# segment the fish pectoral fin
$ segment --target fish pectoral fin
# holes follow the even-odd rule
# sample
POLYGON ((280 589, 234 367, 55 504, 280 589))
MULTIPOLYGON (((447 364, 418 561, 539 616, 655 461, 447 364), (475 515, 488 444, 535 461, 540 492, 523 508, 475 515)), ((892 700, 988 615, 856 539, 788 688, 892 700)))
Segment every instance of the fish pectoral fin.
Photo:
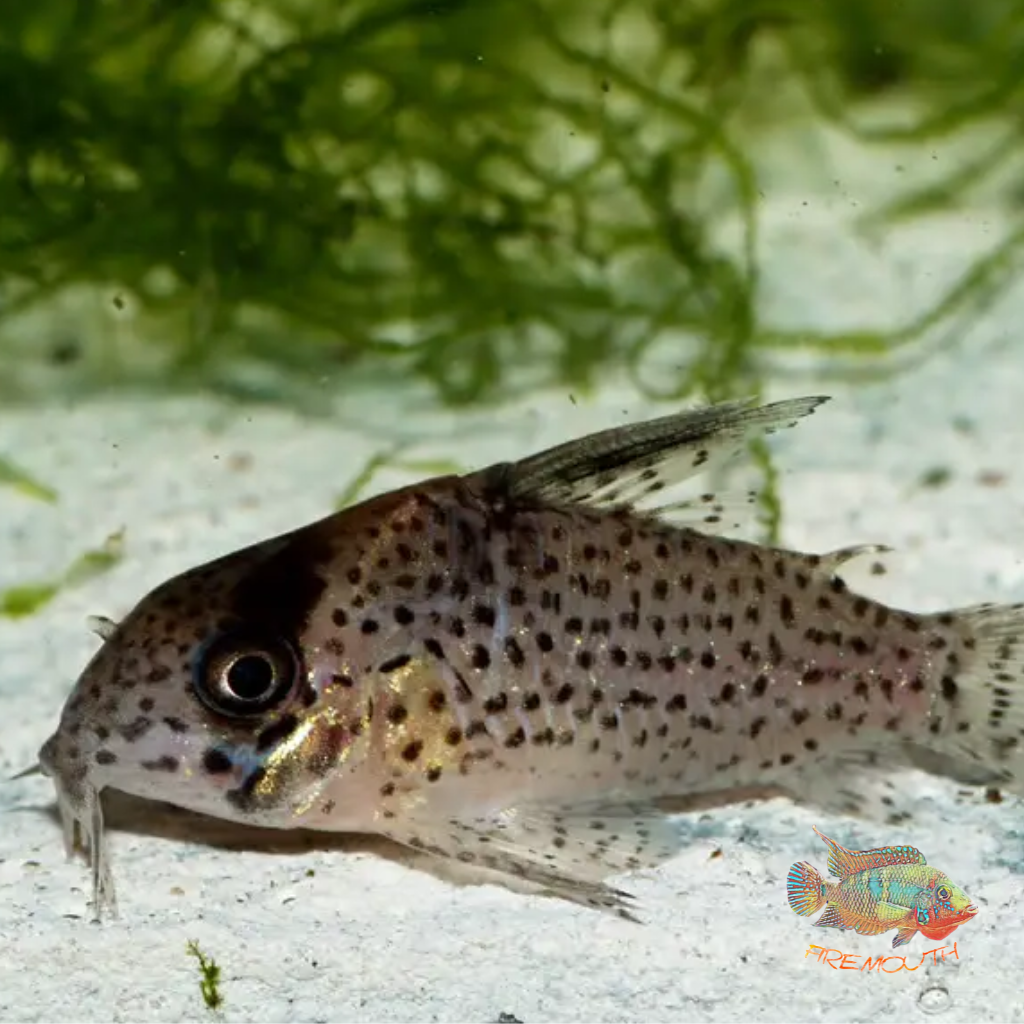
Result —
MULTIPOLYGON (((450 818, 448 824, 461 851, 470 851, 476 864, 485 869, 500 871, 539 886, 570 901, 637 920, 630 908, 631 896, 604 883, 608 877, 655 866, 674 856, 685 845, 683 835, 661 811, 647 803, 597 801, 570 805, 526 805, 511 807, 483 816, 450 818)), ((458 858, 466 863, 466 853, 458 853, 458 858)))
POLYGON ((577 876, 595 880, 652 867, 664 862, 680 851, 685 842, 683 835, 664 814, 653 805, 641 802, 622 802, 594 801, 581 804, 544 806, 526 805, 509 808, 473 823, 497 845, 539 854, 545 864, 557 865, 577 876))
POLYGON ((916 933, 916 929, 912 927, 903 927, 898 930, 896 935, 893 939, 891 947, 896 948, 909 942, 916 933))
POLYGON ((875 918, 870 918, 858 916, 854 925, 852 925, 854 931, 858 934, 868 936, 876 935, 884 933, 892 929, 893 925, 892 921, 875 918))
POLYGON ((904 906, 888 901, 881 901, 875 905, 877 914, 880 920, 886 921, 890 922, 889 927, 891 927, 893 922, 905 919, 908 913, 911 912, 912 908, 904 906))
POLYGON ((384 833, 390 838, 420 851, 455 861, 466 868, 504 879, 510 888, 518 888, 522 883, 581 906, 611 913, 628 920, 640 922, 633 912, 636 900, 627 892, 604 884, 594 873, 582 870, 552 842, 560 836, 497 827, 492 819, 448 819, 420 825, 409 819, 402 828, 390 828, 384 833))
POLYGON ((750 439, 792 426, 828 399, 821 397, 806 397, 760 406, 744 401, 721 403, 636 424, 599 432, 561 445, 516 462, 495 465, 475 475, 484 491, 503 504, 580 504, 595 508, 631 508, 655 497, 649 510, 656 513, 663 490, 699 473, 711 471, 733 458, 750 439))

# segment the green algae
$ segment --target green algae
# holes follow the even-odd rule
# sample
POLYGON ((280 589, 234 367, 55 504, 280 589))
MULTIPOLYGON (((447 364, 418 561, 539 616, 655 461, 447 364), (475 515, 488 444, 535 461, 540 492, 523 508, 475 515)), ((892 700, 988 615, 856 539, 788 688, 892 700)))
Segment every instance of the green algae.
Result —
MULTIPOLYGON (((629 378, 652 403, 757 395, 793 354, 813 357, 820 378, 866 379, 898 372, 959 336, 1019 279, 1024 237, 1019 181, 1024 150, 1017 111, 1024 92, 1024 8, 1012 0, 843 0, 485 0, 183 0, 126 4, 14 0, 0 29, 0 349, 0 399, 13 402, 53 383, 37 366, 74 371, 73 393, 141 385, 310 404, 327 381, 418 380, 446 405, 495 403, 544 386, 586 395, 608 378, 629 378), (864 209, 859 226, 876 232, 933 214, 964 213, 982 195, 1004 212, 1000 235, 929 308, 891 329, 792 330, 764 320, 758 259, 765 141, 800 152, 808 122, 835 130, 868 152, 898 151, 913 169, 887 198, 864 209), (933 146, 959 141, 962 156, 925 171, 933 146), (731 242, 721 241, 724 223, 739 225, 731 242)), ((766 538, 779 536, 781 510, 768 449, 759 447, 766 538)), ((379 461, 339 499, 350 502, 385 463, 379 461)))
POLYGON ((110 535, 100 547, 87 550, 75 558, 63 573, 52 579, 19 584, 0 591, 0 617, 18 619, 33 615, 41 611, 60 593, 66 589, 83 585, 111 570, 121 562, 124 556, 124 531, 110 535))
MULTIPOLYGON (((107 388, 147 377, 165 387, 228 387, 232 366, 268 366, 315 382, 365 362, 426 382, 448 404, 490 401, 514 385, 553 384, 584 392, 609 373, 636 366, 665 333, 679 336, 674 378, 648 391, 656 398, 749 393, 761 384, 763 353, 796 345, 825 357, 853 355, 870 365, 925 329, 788 335, 758 321, 758 142, 789 130, 803 96, 816 116, 867 145, 927 144, 985 122, 998 124, 992 141, 954 171, 909 187, 867 215, 885 222, 963 206, 984 182, 1020 168, 1020 130, 1011 112, 1021 97, 1024 13, 1008 0, 914 0, 894 6, 881 0, 706 0, 685 4, 651 0, 248 0, 127 3, 14 2, 0 29, 0 87, 9 99, 0 115, 0 359, 85 363, 84 381, 107 388), (715 227, 727 216, 739 217, 743 237, 732 247, 715 241, 715 227), (85 296, 92 296, 88 330, 75 320, 85 296), (41 311, 50 311, 49 330, 35 331, 41 311)), ((989 270, 964 280, 966 292, 1004 288, 1009 277, 989 270)), ((0 393, 14 397, 25 384, 16 372, 0 376, 0 393)))
POLYGON ((336 510, 345 509, 368 495, 372 483, 377 474, 383 470, 395 470, 420 476, 432 476, 464 473, 466 468, 453 460, 439 459, 413 459, 400 456, 402 446, 394 446, 371 455, 354 475, 343 491, 335 499, 334 506, 336 510))
POLYGON ((43 482, 13 461, 0 454, 0 486, 9 487, 26 497, 49 504, 55 504, 58 499, 58 494, 53 488, 43 482))

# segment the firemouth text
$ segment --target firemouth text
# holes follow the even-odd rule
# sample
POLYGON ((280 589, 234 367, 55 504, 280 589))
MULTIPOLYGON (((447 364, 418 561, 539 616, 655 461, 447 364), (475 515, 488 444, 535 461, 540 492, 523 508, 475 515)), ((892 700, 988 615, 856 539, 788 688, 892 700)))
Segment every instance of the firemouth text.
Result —
POLYGON ((887 973, 896 973, 903 970, 916 971, 931 958, 931 963, 936 964, 949 958, 960 960, 956 942, 950 947, 942 946, 922 953, 918 963, 913 962, 915 958, 897 955, 870 957, 862 957, 836 949, 810 944, 804 958, 813 956, 818 963, 825 964, 836 970, 877 971, 887 973))

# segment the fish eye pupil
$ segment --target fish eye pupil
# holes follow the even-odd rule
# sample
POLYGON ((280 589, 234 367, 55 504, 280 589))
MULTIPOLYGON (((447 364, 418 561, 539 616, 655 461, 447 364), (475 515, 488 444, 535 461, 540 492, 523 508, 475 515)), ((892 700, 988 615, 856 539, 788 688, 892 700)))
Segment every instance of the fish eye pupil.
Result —
POLYGON ((192 687, 194 695, 212 712, 228 717, 247 718, 258 716, 292 697, 301 674, 302 660, 288 639, 242 628, 225 630, 210 637, 197 651, 192 666, 192 687))
POLYGON ((247 701, 258 700, 266 695, 275 685, 275 668, 269 658, 259 654, 247 654, 238 658, 226 668, 224 683, 234 698, 247 701))

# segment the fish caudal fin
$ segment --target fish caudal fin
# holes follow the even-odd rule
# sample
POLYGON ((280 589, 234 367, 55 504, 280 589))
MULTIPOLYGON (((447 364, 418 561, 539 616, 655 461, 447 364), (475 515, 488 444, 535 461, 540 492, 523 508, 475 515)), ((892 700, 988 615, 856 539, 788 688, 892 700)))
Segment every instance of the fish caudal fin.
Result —
POLYGON ((789 904, 794 912, 802 916, 811 916, 822 908, 827 903, 827 887, 817 870, 807 862, 797 862, 791 866, 787 879, 787 895, 789 904))
POLYGON ((918 756, 910 756, 914 766, 962 781, 969 779, 976 784, 999 785, 1024 796, 1024 604, 1004 605, 985 604, 934 617, 936 635, 945 635, 950 642, 944 666, 936 674, 927 729, 918 756))

